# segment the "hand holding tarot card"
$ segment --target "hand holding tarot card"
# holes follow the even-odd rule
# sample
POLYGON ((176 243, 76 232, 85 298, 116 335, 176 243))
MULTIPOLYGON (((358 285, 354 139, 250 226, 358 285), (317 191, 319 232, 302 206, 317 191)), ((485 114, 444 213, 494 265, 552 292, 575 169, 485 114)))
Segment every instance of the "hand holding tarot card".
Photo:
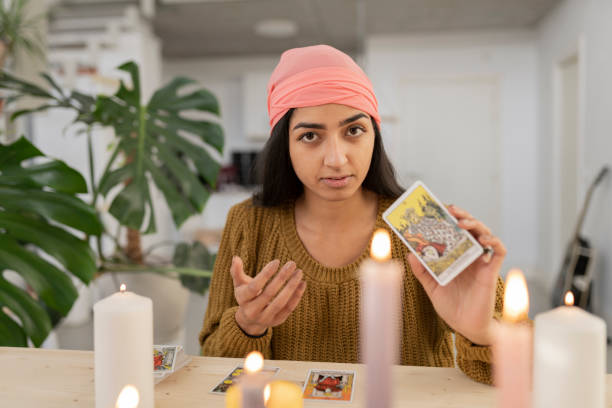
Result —
POLYGON ((445 285, 485 252, 483 248, 469 232, 459 227, 457 221, 422 182, 417 181, 384 212, 383 219, 400 238, 440 285, 445 285))

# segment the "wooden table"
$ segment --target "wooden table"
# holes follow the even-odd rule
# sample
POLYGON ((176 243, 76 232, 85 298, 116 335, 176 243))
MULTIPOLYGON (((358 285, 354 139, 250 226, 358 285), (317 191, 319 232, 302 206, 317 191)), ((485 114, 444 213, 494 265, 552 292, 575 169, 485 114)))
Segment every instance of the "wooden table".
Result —
MULTIPOLYGON (((46 350, 0 347, 0 407, 40 408, 94 407, 94 382, 93 351, 46 350)), ((401 366, 395 366, 394 371, 394 407, 495 407, 495 388, 472 381, 457 369, 401 366)), ((193 357, 192 361, 184 368, 166 379, 155 387, 155 407, 190 408, 224 408, 224 397, 208 393, 241 359, 193 357)), ((295 382, 302 386, 309 368, 356 370, 356 389, 353 402, 342 406, 363 407, 364 385, 363 366, 359 364, 320 363, 287 361, 267 361, 265 365, 281 367, 276 378, 295 382)), ((612 375, 607 375, 607 407, 612 408, 612 375)), ((329 403, 305 401, 305 406, 322 407, 340 407, 339 403, 329 403)))

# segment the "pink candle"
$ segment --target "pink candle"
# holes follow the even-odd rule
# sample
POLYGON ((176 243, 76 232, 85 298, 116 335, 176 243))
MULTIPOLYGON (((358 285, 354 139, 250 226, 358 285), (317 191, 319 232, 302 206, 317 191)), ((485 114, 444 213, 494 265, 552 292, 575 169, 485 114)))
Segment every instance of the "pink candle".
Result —
POLYGON ((371 248, 371 259, 364 261, 361 267, 362 290, 361 309, 361 343, 363 359, 366 365, 366 407, 387 408, 392 405, 392 365, 397 363, 399 354, 399 329, 401 325, 400 315, 401 307, 400 297, 402 288, 402 268, 400 264, 391 260, 390 239, 389 234, 384 230, 380 229, 374 233, 371 248))
POLYGON ((494 356, 494 379, 498 394, 498 408, 527 408, 531 406, 532 337, 531 327, 526 323, 528 319, 527 315, 529 302, 526 282, 521 271, 513 268, 507 275, 504 297, 503 321, 499 325, 493 350, 494 356))

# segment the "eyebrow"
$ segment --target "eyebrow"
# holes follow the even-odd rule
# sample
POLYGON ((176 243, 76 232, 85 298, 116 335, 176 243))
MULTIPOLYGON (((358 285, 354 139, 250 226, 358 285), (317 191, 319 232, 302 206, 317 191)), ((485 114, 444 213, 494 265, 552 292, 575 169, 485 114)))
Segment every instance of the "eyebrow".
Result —
MULTIPOLYGON (((322 124, 314 123, 300 122, 292 129, 295 130, 301 128, 327 129, 326 128, 326 126, 322 124)), ((350 123, 355 121, 363 117, 363 118, 367 118, 368 116, 363 113, 360 113, 339 122, 339 126, 343 126, 350 123)))

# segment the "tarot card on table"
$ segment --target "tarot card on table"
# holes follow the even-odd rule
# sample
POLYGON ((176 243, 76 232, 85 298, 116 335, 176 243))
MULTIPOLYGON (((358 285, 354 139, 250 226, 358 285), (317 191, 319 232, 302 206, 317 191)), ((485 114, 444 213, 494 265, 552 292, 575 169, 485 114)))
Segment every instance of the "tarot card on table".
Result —
MULTIPOLYGON (((240 382, 240 378, 244 373, 244 369, 242 365, 240 365, 233 368, 210 392, 216 394, 225 394, 229 388, 236 383, 240 382)), ((267 374, 271 377, 275 376, 280 369, 277 367, 264 367, 261 371, 265 374, 267 374)))
POLYGON ((349 371, 317 370, 311 369, 309 371, 307 379, 304 385, 303 399, 349 402, 353 399, 355 379, 355 371, 349 371))

